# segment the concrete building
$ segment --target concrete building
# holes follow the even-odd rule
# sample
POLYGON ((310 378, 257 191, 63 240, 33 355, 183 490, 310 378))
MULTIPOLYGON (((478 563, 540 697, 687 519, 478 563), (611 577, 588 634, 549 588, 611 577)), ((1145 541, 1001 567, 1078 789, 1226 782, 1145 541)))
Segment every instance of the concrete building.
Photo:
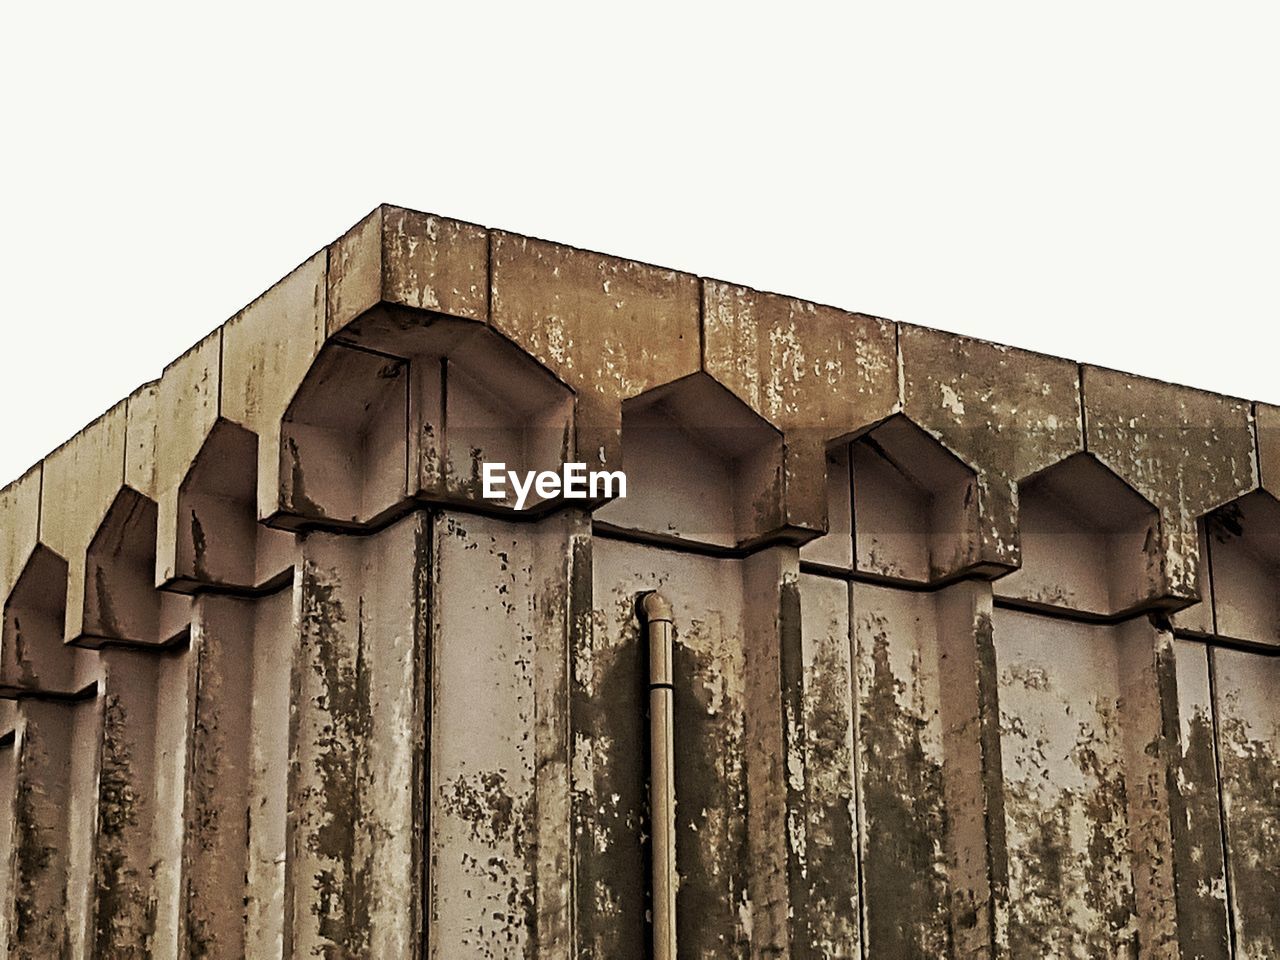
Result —
POLYGON ((680 958, 1272 958, 1280 952, 1280 410, 397 208, 381 207, 0 492, 0 882, 6 955, 25 958, 646 958, 653 918, 671 919, 680 958), (624 469, 626 499, 538 497, 524 510, 481 496, 483 465, 501 461, 513 470, 624 469), (650 812, 650 768, 675 789, 672 842, 650 812), (651 734, 650 702, 670 711, 670 745, 651 734), (671 635, 670 666, 648 663, 671 635))

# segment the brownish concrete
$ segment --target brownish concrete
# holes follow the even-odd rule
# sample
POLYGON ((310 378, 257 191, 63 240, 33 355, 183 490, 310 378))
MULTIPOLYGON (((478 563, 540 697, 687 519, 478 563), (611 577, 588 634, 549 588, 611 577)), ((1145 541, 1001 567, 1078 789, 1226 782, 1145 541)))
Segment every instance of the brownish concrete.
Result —
POLYGON ((772 958, 1265 958, 1277 952, 1280 722, 1275 710, 1280 619, 1280 410, 399 208, 382 206, 0 492, 0 956, 87 958, 644 958, 649 937, 646 670, 637 596, 659 588, 672 607, 678 945, 680 956, 772 958), (579 461, 628 472, 629 497, 607 503, 535 497, 528 512, 481 498, 480 468, 495 459, 523 472, 579 461))

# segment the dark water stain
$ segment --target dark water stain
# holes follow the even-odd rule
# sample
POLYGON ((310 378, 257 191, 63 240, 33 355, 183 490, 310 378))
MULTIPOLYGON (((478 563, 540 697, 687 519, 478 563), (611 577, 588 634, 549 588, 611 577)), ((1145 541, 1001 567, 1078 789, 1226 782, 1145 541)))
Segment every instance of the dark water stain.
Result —
POLYGON ((1016 846, 1014 857, 1025 866, 1025 875, 1012 905, 1009 933, 1012 957, 1036 957, 1065 956, 1067 937, 1064 932, 1063 915, 1057 911, 1069 893, 1067 867, 1072 858, 1068 824, 1071 815, 1070 802, 1061 796, 1046 808, 1024 781, 1007 785, 1006 807, 1020 828, 1023 838, 1016 846))
MULTIPOLYGON (((781 752, 777 760, 777 775, 784 787, 783 821, 785 858, 779 863, 785 873, 789 915, 785 930, 795 960, 809 960, 815 937, 809 874, 809 796, 819 780, 816 771, 809 768, 807 712, 803 627, 799 586, 793 577, 784 577, 779 585, 777 669, 779 673, 779 705, 782 711, 781 752)), ((778 949, 780 930, 763 930, 757 946, 761 950, 778 949)), ((771 697, 753 688, 751 711, 767 709, 771 697)), ((767 785, 756 793, 764 802, 759 805, 767 810, 771 803, 767 785)), ((757 884, 757 896, 768 897, 770 886, 766 880, 757 884)), ((766 925, 777 927, 776 920, 766 919, 766 925)), ((761 651, 753 650, 751 655, 759 657, 761 651)))
POLYGON ((191 741, 191 774, 190 798, 191 808, 184 826, 184 857, 191 857, 190 874, 185 878, 186 892, 184 911, 186 950, 189 957, 198 960, 210 956, 215 945, 209 914, 214 905, 205 902, 198 894, 200 863, 194 855, 197 851, 205 856, 215 849, 219 818, 216 803, 216 787, 219 777, 220 757, 214 739, 217 723, 205 714, 218 702, 216 684, 210 682, 207 654, 203 643, 193 650, 196 660, 193 678, 194 724, 191 741))
POLYGON ((453 782, 452 789, 444 793, 442 803, 447 811, 468 824, 474 841, 493 848, 512 835, 515 822, 515 803, 507 788, 505 775, 500 771, 489 771, 470 777, 460 776, 453 782))
POLYGON ((208 544, 204 529, 195 511, 191 509, 190 526, 190 531, 192 539, 193 553, 193 571, 196 579, 202 581, 209 581, 208 569, 206 565, 208 544))
POLYGON ((494 911, 483 919, 495 922, 497 929, 486 934, 486 940, 496 937, 513 942, 521 929, 527 934, 530 942, 536 942, 536 886, 528 881, 536 875, 535 865, 530 858, 536 854, 534 806, 527 798, 519 801, 513 796, 504 772, 495 770, 468 776, 459 776, 442 793, 442 804, 446 812, 469 825, 472 841, 491 852, 486 858, 465 852, 464 857, 471 869, 485 872, 487 889, 506 888, 506 913, 494 911))
POLYGON ((338 576, 324 577, 309 565, 304 573, 302 615, 304 653, 315 678, 316 691, 308 708, 322 713, 326 721, 320 725, 313 744, 318 806, 310 835, 304 839, 309 850, 329 865, 314 876, 310 910, 317 917, 320 935, 341 952, 335 956, 361 956, 368 949, 371 863, 357 856, 358 834, 376 829, 375 825, 355 819, 351 812, 361 809, 361 785, 369 776, 366 746, 371 732, 369 677, 362 664, 362 626, 357 612, 355 642, 342 631, 348 617, 338 594, 338 576))
POLYGON ((1216 510, 1206 518, 1206 525, 1209 533, 1218 543, 1224 543, 1244 535, 1243 512, 1238 503, 1229 503, 1216 510))
POLYGON ((6 674, 12 667, 8 661, 12 658, 16 667, 17 678, 21 686, 34 689, 39 683, 32 660, 26 635, 22 625, 22 617, 15 611, 12 615, 12 646, 4 651, 4 666, 6 674))
POLYGON ((1085 892, 1085 901, 1103 919, 1109 944, 1120 943, 1136 912, 1131 873, 1127 857, 1127 792, 1122 763, 1111 754, 1111 744, 1119 742, 1118 710, 1109 702, 1099 701, 1095 706, 1096 724, 1081 720, 1072 759, 1078 770, 1092 780, 1093 786, 1078 799, 1089 827, 1085 892))
POLYGON ((1280 957, 1280 855, 1280 724, 1273 725, 1269 739, 1254 738, 1245 719, 1229 699, 1219 719, 1220 754, 1226 807, 1232 899, 1238 935, 1237 948, 1241 957, 1280 957))
POLYGON ((436 515, 422 515, 417 521, 414 533, 413 622, 413 685, 420 722, 412 753, 412 808, 415 812, 411 842, 412 860, 412 882, 417 892, 407 897, 418 952, 414 956, 424 959, 429 953, 427 918, 431 916, 432 879, 429 850, 430 810, 433 787, 429 752, 432 741, 433 711, 432 692, 435 673, 432 645, 433 626, 436 618, 434 587, 439 581, 438 559, 435 540, 437 529, 436 515))
POLYGON ((742 760, 741 705, 732 692, 734 666, 711 653, 721 639, 710 634, 719 627, 695 621, 684 638, 677 633, 673 653, 676 786, 676 867, 680 879, 677 895, 677 938, 682 950, 695 957, 746 957, 750 943, 738 922, 737 907, 746 897, 750 865, 747 852, 745 766, 742 760))
POLYGON ((769 480, 754 498, 751 507, 751 515, 754 521, 754 530, 748 532, 748 536, 759 535, 775 529, 782 524, 785 511, 783 501, 784 480, 782 466, 778 465, 769 480))
POLYGON ((246 844, 249 824, 247 816, 237 823, 226 824, 222 815, 225 802, 223 780, 226 761, 221 734, 221 709, 226 697, 225 685, 217 664, 217 655, 203 641, 192 650, 196 660, 193 679, 195 709, 192 735, 189 798, 190 809, 186 819, 184 853, 190 862, 185 883, 187 895, 184 903, 187 956, 193 960, 220 955, 220 951, 232 950, 242 945, 220 943, 215 932, 216 919, 235 907, 201 893, 209 858, 218 858, 220 848, 226 840, 221 834, 228 829, 232 834, 239 825, 244 830, 235 839, 246 844))
POLYGON ((142 799, 137 791, 142 788, 132 770, 133 760, 127 738, 128 714, 117 695, 108 694, 104 701, 102 747, 99 778, 98 825, 95 890, 95 956, 120 960, 142 960, 150 955, 154 932, 156 903, 129 855, 129 847, 139 841, 142 799))
POLYGON ((1225 899, 1225 868, 1222 839, 1212 716, 1198 705, 1190 718, 1178 765, 1178 788, 1182 803, 1185 831, 1175 831, 1175 870, 1179 939, 1184 960, 1216 960, 1230 956, 1225 899))
POLYGON ((109 586, 107 570, 101 565, 97 565, 94 571, 94 581, 96 592, 98 628, 107 635, 113 637, 122 637, 123 633, 119 625, 117 614, 114 608, 109 586))
MULTIPOLYGON (((885 617, 872 613, 865 620, 870 635, 869 664, 863 664, 866 687, 860 698, 863 798, 866 814, 865 888, 868 948, 871 956, 924 960, 950 955, 952 945, 947 870, 943 851, 947 828, 942 768, 925 750, 925 736, 929 721, 924 712, 904 705, 901 700, 909 691, 906 683, 893 674, 885 617)), ((912 684, 918 683, 919 659, 913 661, 912 684)))
POLYGON ((15 846, 13 853, 14 888, 12 911, 13 926, 8 956, 22 960, 41 960, 68 957, 70 948, 66 917, 66 888, 64 879, 54 867, 60 843, 64 838, 56 824, 42 822, 42 818, 55 813, 54 805, 36 783, 32 783, 28 771, 34 768, 34 778, 40 778, 42 770, 49 767, 50 760, 34 723, 28 722, 24 730, 21 763, 17 778, 19 787, 14 796, 14 822, 15 846))
POLYGON ((988 612, 982 612, 975 619, 975 637, 977 697, 980 743, 983 767, 982 776, 986 810, 988 877, 992 902, 992 951, 997 954, 1001 946, 999 926, 994 914, 1004 909, 1008 899, 1009 867, 1007 828, 1003 782, 1004 761, 1000 727, 999 684, 992 618, 988 612))
MULTIPOLYGON (((578 937, 576 948, 579 960, 607 957, 619 960, 644 960, 648 951, 648 780, 646 663, 632 596, 619 591, 613 595, 611 609, 594 609, 589 625, 577 619, 573 628, 573 664, 570 711, 574 720, 572 818, 575 840, 576 905, 578 937)), ((589 542, 583 541, 576 548, 573 599, 579 610, 592 610, 589 542)))
MULTIPOLYGON (((849 741, 851 696, 847 635, 842 642, 819 642, 809 672, 809 683, 804 696, 806 787, 805 897, 796 907, 802 912, 801 930, 807 957, 852 957, 858 954, 858 923, 855 863, 855 827, 851 811, 853 802, 851 756, 849 741)), ((833 624, 830 634, 835 639, 839 634, 833 624)))
POLYGON ((322 517, 326 516, 325 509, 309 497, 306 491, 306 483, 299 450, 295 438, 287 437, 286 442, 291 464, 288 507, 291 512, 307 516, 322 517))
MULTIPOLYGON (((1136 948, 1136 900, 1129 860, 1128 801, 1123 764, 1114 751, 1120 738, 1118 705, 1115 701, 1096 696, 1089 710, 1075 721, 1075 740, 1066 758, 1086 783, 1085 787, 1057 787, 1049 742, 1042 737, 1033 738, 1025 721, 1017 717, 1004 717, 1005 736, 1022 740, 1023 775, 1005 784, 1005 809, 1012 831, 1010 861, 1021 866, 1021 876, 1011 898, 1009 932, 1011 954, 1015 957, 1065 956, 1110 960, 1136 948), (1082 820, 1084 825, 1083 844, 1071 828, 1082 820), (1081 921, 1079 906, 1096 920, 1081 921)), ((1006 670, 1005 682, 1016 682, 1049 700, 1051 715, 1069 718, 1080 712, 1057 696, 1045 671, 1033 666, 1006 670)))

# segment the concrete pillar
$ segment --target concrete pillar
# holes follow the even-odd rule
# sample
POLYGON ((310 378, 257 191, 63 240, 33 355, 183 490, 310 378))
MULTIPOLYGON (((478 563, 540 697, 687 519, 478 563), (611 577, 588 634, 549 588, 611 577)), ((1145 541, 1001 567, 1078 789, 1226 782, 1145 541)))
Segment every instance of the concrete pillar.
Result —
POLYGON ((427 606, 430 594, 430 528, 426 516, 417 513, 363 539, 318 532, 305 536, 298 579, 298 636, 293 659, 289 746, 288 815, 284 895, 284 956, 420 956, 424 925, 422 907, 426 764, 427 606))
POLYGON ((568 512, 535 523, 517 524, 482 517, 443 513, 435 520, 431 658, 430 876, 429 888, 431 956, 443 960, 460 952, 499 957, 573 957, 572 860, 575 837, 570 818, 570 738, 569 679, 570 645, 589 621, 590 538, 584 515, 568 512))
POLYGON ((292 591, 287 589, 256 599, 205 594, 195 602, 191 653, 194 673, 193 718, 184 807, 183 878, 179 956, 192 958, 237 955, 280 958, 283 933, 282 897, 284 873, 289 666, 295 633, 292 628, 292 591))

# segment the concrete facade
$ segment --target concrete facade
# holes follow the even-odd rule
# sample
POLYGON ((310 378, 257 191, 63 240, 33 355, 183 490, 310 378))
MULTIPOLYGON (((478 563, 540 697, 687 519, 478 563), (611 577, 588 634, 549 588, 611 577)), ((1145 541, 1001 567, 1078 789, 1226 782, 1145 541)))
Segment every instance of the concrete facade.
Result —
POLYGON ((673 607, 678 955, 690 958, 1122 958, 1275 960, 1280 935, 1280 410, 393 207, 381 207, 0 492, 0 891, 0 947, 11 958, 643 958, 649 955, 648 675, 636 597, 658 589, 673 607), (570 461, 628 472, 628 498, 604 503, 545 499, 524 511, 480 498, 481 464, 501 460, 516 470, 555 469, 570 461))

